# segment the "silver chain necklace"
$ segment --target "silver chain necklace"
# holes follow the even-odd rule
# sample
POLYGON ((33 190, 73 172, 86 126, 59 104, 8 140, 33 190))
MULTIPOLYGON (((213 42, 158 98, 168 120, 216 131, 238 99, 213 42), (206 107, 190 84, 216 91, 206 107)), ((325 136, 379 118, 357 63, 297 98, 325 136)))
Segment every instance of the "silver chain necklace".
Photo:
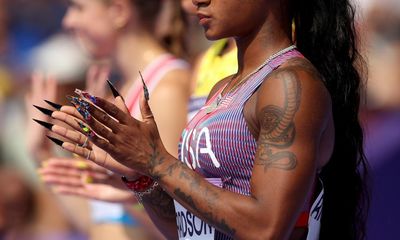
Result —
POLYGON ((281 50, 278 52, 272 55, 253 71, 243 78, 236 84, 226 93, 222 97, 222 93, 227 86, 233 81, 234 77, 234 74, 231 79, 220 92, 215 100, 207 107, 206 112, 208 114, 214 111, 225 97, 232 93, 242 85, 246 80, 259 71, 268 64, 274 59, 279 56, 288 52, 296 48, 295 44, 281 50))

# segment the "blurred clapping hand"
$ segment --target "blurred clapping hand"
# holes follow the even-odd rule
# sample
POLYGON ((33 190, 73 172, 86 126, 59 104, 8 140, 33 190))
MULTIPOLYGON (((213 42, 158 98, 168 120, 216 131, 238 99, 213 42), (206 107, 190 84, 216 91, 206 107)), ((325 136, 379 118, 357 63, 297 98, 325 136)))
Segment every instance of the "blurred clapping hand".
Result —
POLYGON ((61 194, 79 196, 91 199, 124 204, 129 203, 133 204, 137 202, 133 194, 129 192, 118 176, 107 170, 87 160, 77 159, 51 158, 43 163, 41 168, 38 171, 43 181, 52 186, 54 191, 61 194))
POLYGON ((51 76, 47 76, 41 72, 34 72, 31 77, 31 86, 30 90, 25 97, 25 102, 27 114, 27 121, 26 142, 28 151, 31 156, 33 156, 36 161, 40 162, 49 157, 51 152, 50 147, 51 146, 45 137, 47 130, 43 128, 37 126, 31 119, 37 119, 45 121, 49 121, 50 117, 42 114, 38 111, 31 105, 43 106, 44 102, 43 99, 54 101, 57 95, 57 83, 55 78, 51 76))

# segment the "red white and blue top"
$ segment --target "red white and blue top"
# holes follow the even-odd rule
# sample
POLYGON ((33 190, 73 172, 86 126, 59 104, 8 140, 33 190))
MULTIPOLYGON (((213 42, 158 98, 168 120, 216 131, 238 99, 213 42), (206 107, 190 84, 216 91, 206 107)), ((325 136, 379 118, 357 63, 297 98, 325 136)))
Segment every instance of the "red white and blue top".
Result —
MULTIPOLYGON (((197 172, 206 178, 220 178, 222 182, 222 187, 233 192, 244 195, 250 195, 251 191, 250 184, 257 146, 257 141, 250 132, 244 117, 243 111, 245 104, 267 77, 272 72, 285 62, 292 58, 299 57, 304 57, 295 48, 273 58, 259 70, 253 74, 240 86, 235 90, 226 94, 220 101, 216 108, 211 111, 209 110, 223 91, 223 87, 213 96, 209 100, 203 108, 196 114, 183 132, 179 148, 179 159, 189 167, 197 172)), ((231 237, 225 235, 215 230, 215 239, 231 239, 231 237)))

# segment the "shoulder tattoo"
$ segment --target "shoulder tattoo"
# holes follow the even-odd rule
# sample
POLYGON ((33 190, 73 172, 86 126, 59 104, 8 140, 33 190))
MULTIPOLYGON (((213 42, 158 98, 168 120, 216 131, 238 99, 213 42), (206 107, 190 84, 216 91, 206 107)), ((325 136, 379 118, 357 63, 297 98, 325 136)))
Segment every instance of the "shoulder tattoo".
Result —
POLYGON ((296 132, 294 121, 294 117, 300 106, 301 92, 301 84, 295 71, 289 70, 278 71, 277 76, 283 81, 284 91, 283 95, 284 99, 284 106, 268 105, 263 108, 260 114, 260 129, 259 142, 255 164, 264 166, 264 172, 269 168, 276 168, 286 170, 293 170, 297 165, 297 160, 296 156, 293 152, 285 150, 293 144, 295 138, 296 132))

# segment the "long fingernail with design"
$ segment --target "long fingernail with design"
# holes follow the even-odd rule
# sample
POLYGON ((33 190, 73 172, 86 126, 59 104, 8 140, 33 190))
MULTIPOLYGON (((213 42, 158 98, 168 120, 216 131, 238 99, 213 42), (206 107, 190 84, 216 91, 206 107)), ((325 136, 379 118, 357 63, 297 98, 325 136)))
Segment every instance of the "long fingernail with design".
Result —
POLYGON ((93 103, 96 104, 97 102, 96 97, 92 95, 87 92, 83 91, 79 89, 75 89, 75 93, 80 96, 87 99, 93 103))
POLYGON ((54 109, 59 110, 61 109, 62 105, 52 102, 48 100, 44 100, 45 102, 54 108, 54 109))
POLYGON ((111 90, 114 97, 115 98, 119 97, 118 96, 122 97, 113 84, 108 80, 107 81, 108 85, 111 90))
POLYGON ((144 80, 144 79, 140 71, 139 70, 139 74, 141 78, 143 86, 144 95, 146 100, 148 101, 149 99, 149 92, 144 80))
POLYGON ((83 116, 86 121, 88 121, 92 119, 91 115, 88 111, 87 109, 81 107, 77 107, 77 111, 83 116))
POLYGON ((80 98, 68 95, 67 98, 75 107, 80 107, 86 109, 86 110, 89 109, 90 105, 89 103, 84 100, 80 98))
POLYGON ((51 137, 47 135, 46 137, 49 139, 57 145, 62 147, 62 146, 64 142, 58 139, 51 137))
POLYGON ((54 111, 44 108, 34 105, 33 106, 46 115, 50 116, 51 118, 51 116, 54 111))
POLYGON ((66 97, 73 105, 78 106, 79 106, 79 99, 80 98, 76 97, 70 95, 67 95, 66 97))
POLYGON ((75 120, 83 131, 88 137, 92 137, 94 136, 94 132, 87 126, 81 122, 77 120, 75 120))
POLYGON ((53 126, 55 125, 53 124, 39 120, 35 119, 33 119, 35 122, 46 128, 51 131, 53 126))

